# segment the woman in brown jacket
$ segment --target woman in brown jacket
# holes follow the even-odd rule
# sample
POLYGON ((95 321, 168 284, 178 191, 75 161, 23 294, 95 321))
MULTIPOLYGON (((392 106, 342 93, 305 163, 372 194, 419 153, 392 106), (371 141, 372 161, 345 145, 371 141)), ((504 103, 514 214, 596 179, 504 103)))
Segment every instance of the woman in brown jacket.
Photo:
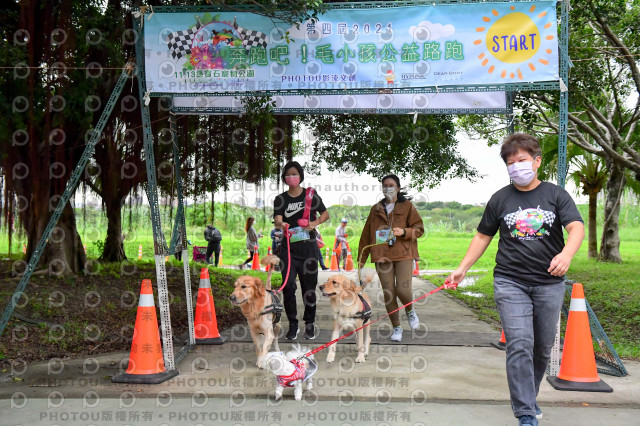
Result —
MULTIPOLYGON (((360 239, 358 251, 359 265, 362 269, 370 253, 380 279, 387 312, 391 312, 398 308, 397 298, 403 306, 412 300, 412 278, 413 260, 419 261, 417 245, 417 239, 423 235, 424 231, 423 221, 415 207, 407 196, 405 191, 400 190, 400 179, 393 174, 383 177, 381 181, 383 189, 384 199, 372 206, 360 239), (369 244, 382 243, 373 247, 365 248, 369 244)), ((398 342, 402 340, 402 328, 400 324, 398 311, 389 316, 394 329, 390 339, 398 342)), ((410 329, 416 329, 419 324, 419 320, 411 305, 406 310, 410 329)))

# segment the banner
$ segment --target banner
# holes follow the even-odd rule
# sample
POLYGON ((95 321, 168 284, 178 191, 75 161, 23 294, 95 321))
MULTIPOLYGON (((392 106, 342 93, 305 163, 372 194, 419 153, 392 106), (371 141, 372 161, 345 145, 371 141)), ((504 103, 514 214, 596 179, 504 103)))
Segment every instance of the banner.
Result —
POLYGON ((552 81, 558 81, 558 34, 555 1, 528 2, 431 4, 415 6, 393 6, 389 2, 373 8, 374 3, 363 5, 353 4, 348 8, 332 7, 316 21, 306 21, 298 27, 284 24, 249 12, 176 12, 163 12, 161 6, 143 17, 146 88, 151 94, 232 94, 269 91, 297 93, 343 90, 353 93, 398 92, 438 86, 481 85, 552 81))
MULTIPOLYGON (((454 113, 458 114, 475 113, 480 110, 497 114, 505 114, 507 109, 505 92, 464 92, 460 93, 448 93, 357 95, 312 95, 308 96, 296 95, 275 96, 271 98, 274 114, 311 114, 334 113, 363 114, 406 114, 410 113, 429 114, 441 114, 454 113)), ((173 100, 172 112, 183 114, 216 114, 243 113, 245 109, 242 97, 226 96, 207 96, 187 97, 175 96, 173 100)))

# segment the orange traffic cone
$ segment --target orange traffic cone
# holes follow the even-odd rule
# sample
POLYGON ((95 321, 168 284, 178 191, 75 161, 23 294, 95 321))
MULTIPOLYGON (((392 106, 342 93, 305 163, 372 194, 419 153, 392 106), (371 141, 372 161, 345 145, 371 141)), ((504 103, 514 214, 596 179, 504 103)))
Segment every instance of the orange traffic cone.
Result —
MULTIPOLYGON (((268 263, 265 268, 265 272, 268 272, 270 269, 270 264, 268 263)), ((270 256, 271 254, 271 247, 268 247, 268 251, 267 256, 270 256)))
POLYGON ((331 260, 330 271, 335 272, 339 271, 339 268, 337 259, 336 255, 336 251, 332 251, 331 260))
POLYGON ((491 342, 491 345, 500 350, 506 350, 506 341, 504 333, 504 330, 502 330, 501 337, 498 342, 491 342))
POLYGON ((221 245, 220 250, 218 266, 221 267, 223 264, 223 248, 221 245))
POLYGON ((354 269, 353 264, 353 260, 351 251, 349 246, 347 243, 347 256, 346 260, 345 271, 353 271, 354 269))
POLYGON ((201 272, 194 319, 195 338, 196 344, 202 344, 219 345, 224 343, 226 339, 219 334, 217 324, 214 301, 211 288, 208 268, 202 268, 201 272))
POLYGON ((254 251, 252 265, 252 270, 261 270, 260 265, 258 251, 258 247, 256 246, 254 246, 254 251))
POLYGON ((112 382, 119 383, 150 384, 158 384, 178 375, 178 370, 166 370, 164 362, 155 307, 151 280, 145 278, 142 283, 129 359, 129 363, 126 372, 118 374, 112 377, 112 382))
POLYGON ((325 262, 324 262, 325 264, 329 263, 330 257, 330 250, 328 246, 326 249, 325 262))
POLYGON ((546 377, 550 384, 557 390, 583 391, 594 392, 613 392, 612 388, 599 378, 595 359, 585 298, 582 284, 574 283, 572 291, 572 295, 566 329, 563 353, 558 377, 546 377))
POLYGON ((412 273, 413 276, 418 276, 420 275, 418 262, 415 259, 414 262, 414 269, 412 273))

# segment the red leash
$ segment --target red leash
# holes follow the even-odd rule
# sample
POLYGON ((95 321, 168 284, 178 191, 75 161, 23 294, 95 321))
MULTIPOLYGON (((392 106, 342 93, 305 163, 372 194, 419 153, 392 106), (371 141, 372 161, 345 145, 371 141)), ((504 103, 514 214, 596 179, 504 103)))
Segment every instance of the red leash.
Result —
POLYGON ((412 304, 437 292, 445 288, 445 285, 443 285, 427 293, 404 305, 399 307, 374 321, 371 321, 358 328, 327 343, 317 348, 312 350, 301 356, 297 359, 310 356, 336 343, 341 340, 366 327, 371 325, 412 304))
POLYGON ((283 234, 287 235, 286 236, 287 244, 287 273, 282 285, 276 292, 281 292, 286 285, 288 281, 288 279, 290 271, 291 260, 290 251, 290 237, 291 233, 289 231, 289 226, 287 223, 283 223, 284 227, 283 234))

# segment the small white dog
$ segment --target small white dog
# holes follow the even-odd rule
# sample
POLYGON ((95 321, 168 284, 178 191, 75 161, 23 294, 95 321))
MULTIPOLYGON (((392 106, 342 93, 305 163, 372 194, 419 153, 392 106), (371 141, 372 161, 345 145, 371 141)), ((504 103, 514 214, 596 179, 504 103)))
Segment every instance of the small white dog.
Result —
POLYGON ((311 390, 313 387, 313 380, 311 376, 317 371, 317 365, 315 364, 313 354, 309 357, 304 357, 298 360, 299 357, 307 353, 309 349, 298 344, 294 344, 291 350, 285 353, 281 352, 270 352, 265 356, 264 363, 264 367, 269 371, 276 375, 277 383, 275 391, 275 398, 279 399, 282 395, 285 387, 294 387, 294 398, 298 401, 302 399, 302 388, 303 382, 306 383, 306 390, 311 390))

